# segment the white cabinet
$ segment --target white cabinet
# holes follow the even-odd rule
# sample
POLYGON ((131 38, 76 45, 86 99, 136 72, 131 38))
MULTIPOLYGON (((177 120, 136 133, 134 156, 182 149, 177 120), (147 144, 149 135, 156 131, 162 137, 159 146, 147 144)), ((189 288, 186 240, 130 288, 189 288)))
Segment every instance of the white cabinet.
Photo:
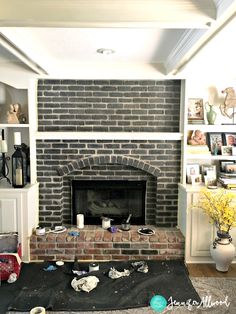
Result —
POLYGON ((22 246, 22 257, 23 261, 30 261, 30 251, 29 247, 30 243, 30 238, 32 231, 38 224, 38 184, 28 185, 24 188, 20 189, 9 188, 8 184, 2 182, 0 185, 0 232, 12 232, 10 231, 18 232, 19 240, 22 246))
POLYGON ((20 198, 16 197, 13 199, 12 200, 12 195, 9 199, 7 196, 0 199, 0 231, 3 232, 17 232, 18 228, 17 223, 17 204, 19 201, 19 199, 20 198), (11 217, 11 219, 8 218, 11 217))
MULTIPOLYGON (((179 209, 178 226, 185 237, 185 259, 186 263, 209 263, 213 262, 210 253, 210 245, 216 237, 216 232, 215 228, 209 221, 209 217, 200 209, 196 208, 192 208, 194 203, 196 205, 199 195, 199 188, 195 187, 190 187, 186 188, 181 184, 179 184, 179 209)), ((236 227, 229 232, 233 239, 233 243, 236 247, 236 227)), ((236 257, 234 261, 236 263, 236 257)))

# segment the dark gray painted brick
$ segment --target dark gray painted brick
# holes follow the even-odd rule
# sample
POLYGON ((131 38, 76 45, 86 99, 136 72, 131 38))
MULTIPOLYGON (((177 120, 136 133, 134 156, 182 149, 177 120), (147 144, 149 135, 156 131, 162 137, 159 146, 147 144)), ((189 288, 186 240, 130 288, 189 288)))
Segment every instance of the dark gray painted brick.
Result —
POLYGON ((179 128, 180 83, 179 80, 164 81, 142 80, 111 80, 41 80, 38 81, 38 89, 40 93, 38 96, 39 119, 38 123, 40 131, 111 131, 118 132, 123 131, 130 132, 134 131, 139 132, 161 132, 165 131, 178 132, 179 128), (89 112, 82 114, 81 109, 88 109, 93 108, 93 116, 89 117, 89 112), (110 121, 116 121, 116 126, 111 123, 102 121, 110 121), (59 119, 55 123, 51 123, 50 119, 59 119), (108 109, 121 110, 113 113, 108 109), (76 122, 72 114, 76 114, 77 109, 76 122), (150 123, 154 118, 158 123, 150 123), (66 112, 70 116, 63 116, 66 112), (126 110, 128 110, 133 109, 132 113, 126 110), (101 116, 101 109, 104 109, 101 116), (52 116, 49 115, 49 109, 52 116), (102 122, 98 125, 98 121, 102 122), (148 120, 148 128, 146 123, 148 120), (103 124, 107 124, 105 128, 103 124), (59 115, 56 118, 55 114, 59 115), (133 120, 133 123, 128 123, 133 120), (64 118, 68 121, 63 120, 64 118))

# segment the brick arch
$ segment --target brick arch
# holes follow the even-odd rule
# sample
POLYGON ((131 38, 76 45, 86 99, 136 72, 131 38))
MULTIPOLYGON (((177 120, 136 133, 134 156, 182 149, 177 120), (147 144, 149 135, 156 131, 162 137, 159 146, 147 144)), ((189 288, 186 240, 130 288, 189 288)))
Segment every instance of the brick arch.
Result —
POLYGON ((142 161, 142 160, 127 156, 119 155, 95 155, 93 156, 85 157, 71 162, 66 165, 58 167, 57 168, 58 175, 61 176, 67 175, 72 172, 81 169, 95 165, 106 164, 119 164, 133 167, 144 171, 156 177, 160 174, 161 170, 157 167, 153 166, 146 162, 142 161))

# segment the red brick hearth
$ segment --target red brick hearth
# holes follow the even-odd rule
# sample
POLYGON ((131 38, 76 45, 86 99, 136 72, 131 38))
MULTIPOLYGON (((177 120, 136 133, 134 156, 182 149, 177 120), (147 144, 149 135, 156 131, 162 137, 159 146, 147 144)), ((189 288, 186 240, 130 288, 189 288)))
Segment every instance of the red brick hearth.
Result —
POLYGON ((86 226, 82 231, 75 228, 71 228, 64 232, 59 234, 49 233, 43 236, 32 235, 30 241, 30 249, 31 261, 46 260, 57 260, 72 261, 76 257, 80 260, 96 261, 107 260, 156 259, 160 260, 173 259, 184 259, 184 239, 180 231, 174 228, 160 228, 151 226, 155 231, 155 235, 149 236, 144 236, 137 233, 139 226, 132 226, 132 230, 112 233, 98 226, 86 226), (68 233, 71 231, 80 231, 79 236, 73 236, 68 233))

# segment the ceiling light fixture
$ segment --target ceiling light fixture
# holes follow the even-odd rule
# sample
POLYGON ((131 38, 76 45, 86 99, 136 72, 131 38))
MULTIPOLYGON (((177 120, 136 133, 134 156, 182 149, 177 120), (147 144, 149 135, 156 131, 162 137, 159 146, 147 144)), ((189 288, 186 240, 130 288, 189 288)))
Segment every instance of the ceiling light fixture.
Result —
POLYGON ((99 48, 98 50, 97 48, 97 53, 105 55, 109 55, 115 53, 115 51, 111 49, 103 48, 99 48))

